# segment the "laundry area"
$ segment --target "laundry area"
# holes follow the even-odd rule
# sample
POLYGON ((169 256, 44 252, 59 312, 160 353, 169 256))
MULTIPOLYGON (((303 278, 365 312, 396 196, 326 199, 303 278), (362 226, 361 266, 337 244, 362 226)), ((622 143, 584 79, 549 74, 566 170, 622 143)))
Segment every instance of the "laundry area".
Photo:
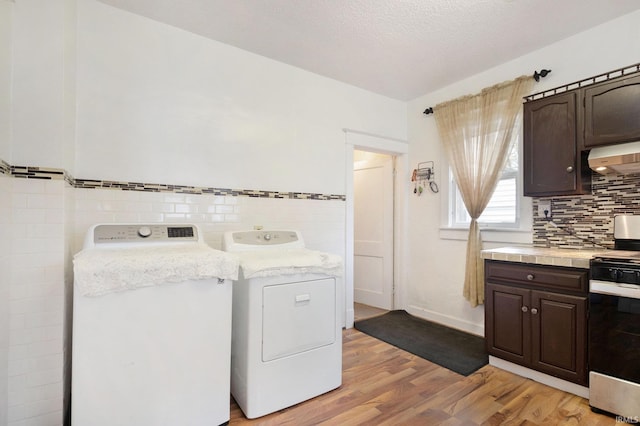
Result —
POLYGON ((306 249, 300 232, 276 230, 232 232, 226 234, 222 251, 207 246, 200 227, 190 224, 97 224, 88 229, 83 250, 74 256, 73 360, 71 376, 71 425, 174 425, 180 423, 195 425, 225 424, 230 418, 229 394, 233 396, 248 418, 260 417, 337 388, 341 383, 342 352, 340 280, 343 266, 340 256, 306 249))

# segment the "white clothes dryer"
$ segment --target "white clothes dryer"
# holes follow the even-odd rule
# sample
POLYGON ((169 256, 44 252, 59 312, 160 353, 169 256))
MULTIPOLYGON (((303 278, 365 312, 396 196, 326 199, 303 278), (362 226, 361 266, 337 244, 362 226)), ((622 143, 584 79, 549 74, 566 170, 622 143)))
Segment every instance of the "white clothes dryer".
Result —
POLYGON ((342 260, 339 256, 306 249, 300 233, 296 231, 277 231, 262 231, 226 232, 223 241, 223 249, 238 255, 240 263, 240 276, 233 289, 232 355, 231 368, 231 393, 247 418, 256 418, 296 404, 332 390, 340 386, 342 381, 342 341, 340 315, 340 280, 342 260))
POLYGON ((156 225, 102 224, 91 227, 87 234, 83 250, 74 256, 74 271, 71 422, 73 426, 217 425, 229 422, 232 279, 237 279, 239 261, 235 257, 206 245, 196 225, 156 225))

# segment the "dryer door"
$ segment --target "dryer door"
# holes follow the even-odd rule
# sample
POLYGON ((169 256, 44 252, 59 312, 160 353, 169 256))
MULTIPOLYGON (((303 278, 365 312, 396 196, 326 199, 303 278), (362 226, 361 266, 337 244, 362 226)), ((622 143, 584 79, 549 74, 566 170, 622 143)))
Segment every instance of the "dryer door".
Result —
POLYGON ((321 279, 269 286, 263 288, 263 330, 262 361, 267 362, 334 343, 336 338, 336 278, 321 279))

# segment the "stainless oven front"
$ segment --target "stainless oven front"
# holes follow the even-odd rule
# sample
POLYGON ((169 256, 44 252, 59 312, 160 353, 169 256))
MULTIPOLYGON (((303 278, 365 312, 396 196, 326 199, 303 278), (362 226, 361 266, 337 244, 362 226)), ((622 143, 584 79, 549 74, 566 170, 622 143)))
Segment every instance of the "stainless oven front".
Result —
POLYGON ((640 264, 631 261, 616 259, 596 259, 592 259, 589 302, 589 356, 590 404, 594 409, 606 411, 630 420, 640 422, 640 264))

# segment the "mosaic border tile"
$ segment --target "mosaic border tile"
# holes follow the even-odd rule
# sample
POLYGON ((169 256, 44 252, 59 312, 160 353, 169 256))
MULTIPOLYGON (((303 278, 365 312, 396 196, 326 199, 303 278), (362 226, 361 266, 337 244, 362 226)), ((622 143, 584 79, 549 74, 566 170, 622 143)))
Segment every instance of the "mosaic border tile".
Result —
POLYGON ((0 159, 0 174, 10 175, 11 173, 11 166, 7 163, 4 161, 0 159))
POLYGON ((66 171, 62 169, 25 166, 10 166, 11 175, 18 178, 40 179, 55 180, 61 180, 65 179, 66 171))
POLYGON ((207 194, 225 196, 231 196, 261 198, 296 199, 319 200, 334 200, 345 201, 347 196, 338 194, 328 194, 270 191, 243 189, 235 189, 163 184, 83 179, 76 179, 63 169, 26 166, 12 166, 0 159, 0 172, 18 178, 54 180, 65 180, 71 187, 85 189, 107 189, 129 191, 154 192, 166 192, 184 194, 194 194, 198 195, 207 194))

